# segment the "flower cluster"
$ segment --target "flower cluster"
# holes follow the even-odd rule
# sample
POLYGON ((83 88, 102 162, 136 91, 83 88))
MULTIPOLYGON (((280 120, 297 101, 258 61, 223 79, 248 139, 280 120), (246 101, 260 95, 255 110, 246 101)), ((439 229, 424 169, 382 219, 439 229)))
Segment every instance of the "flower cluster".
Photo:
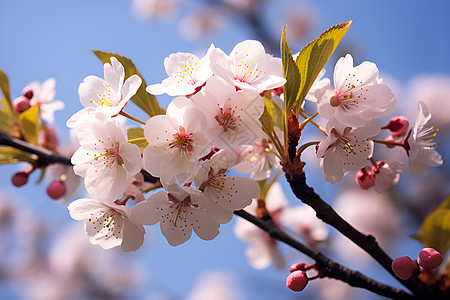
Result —
POLYGON ((137 139, 146 143, 146 147, 141 150, 128 136, 119 115, 128 116, 123 110, 129 100, 138 91, 142 80, 137 74, 126 78, 122 64, 112 55, 111 62, 104 65, 104 79, 93 76, 86 77, 79 87, 80 102, 86 107, 71 117, 66 124, 76 130, 80 146, 72 158, 75 173, 83 178, 90 198, 77 200, 69 206, 70 214, 74 219, 83 220, 90 240, 106 249, 120 245, 124 251, 135 250, 141 246, 145 232, 142 226, 160 223, 161 231, 171 245, 175 246, 186 242, 192 234, 192 229, 201 239, 210 240, 218 235, 220 224, 228 223, 232 219, 233 211, 245 208, 260 194, 259 186, 255 181, 241 177, 228 176, 228 171, 237 164, 250 163, 258 170, 246 167, 240 169, 252 172, 252 178, 267 179, 272 168, 278 168, 279 162, 274 154, 269 152, 271 146, 263 132, 259 119, 264 112, 264 101, 260 95, 263 91, 282 87, 286 81, 282 76, 281 60, 266 53, 261 43, 256 41, 245 41, 237 45, 229 55, 212 45, 203 59, 189 53, 174 53, 164 60, 164 64, 169 77, 158 84, 149 85, 146 90, 153 94, 166 93, 175 97, 164 114, 151 117, 145 124, 142 137, 137 139), (142 169, 158 179, 155 186, 145 189, 128 180, 137 176, 142 169), (164 188, 145 199, 143 193, 160 187, 164 188), (246 148, 258 149, 252 156, 246 148), (126 206, 134 200, 134 207, 126 206))

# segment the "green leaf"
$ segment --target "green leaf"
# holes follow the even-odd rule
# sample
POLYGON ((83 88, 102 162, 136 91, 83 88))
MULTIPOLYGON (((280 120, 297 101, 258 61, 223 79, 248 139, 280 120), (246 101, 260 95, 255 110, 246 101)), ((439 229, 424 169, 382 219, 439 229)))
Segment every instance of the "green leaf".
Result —
POLYGON ((420 227, 418 234, 412 237, 417 240, 423 243, 426 247, 430 247, 434 248, 444 255, 450 247, 450 194, 438 208, 431 213, 424 221, 420 227))
POLYGON ((11 135, 15 135, 15 131, 13 126, 14 122, 14 115, 8 105, 6 99, 1 99, 1 102, 2 106, 0 109, 0 131, 2 131, 11 135))
POLYGON ((274 125, 275 126, 276 126, 281 129, 282 129, 283 116, 283 111, 279 104, 270 98, 270 92, 266 92, 266 93, 262 98, 264 99, 265 105, 265 114, 267 111, 268 115, 269 116, 264 116, 265 118, 270 116, 271 120, 270 125, 271 123, 272 129, 274 125))
POLYGON ((297 97, 298 101, 295 104, 295 110, 297 114, 307 94, 308 93, 317 77, 346 33, 353 22, 353 20, 347 22, 338 24, 328 29, 302 49, 296 61, 300 75, 302 80, 300 84, 297 97))
POLYGON ((10 109, 13 110, 12 101, 11 101, 9 85, 9 81, 7 76, 0 68, 0 88, 2 92, 3 96, 4 96, 10 109))
POLYGON ((141 152, 142 154, 144 150, 148 145, 148 143, 147 141, 142 139, 143 138, 145 138, 143 128, 131 128, 127 130, 128 138, 130 141, 131 139, 130 143, 137 145, 140 148, 141 152), (131 141, 134 140, 135 139, 141 139, 143 140, 136 141, 131 141))
POLYGON ((293 58, 292 53, 286 41, 286 31, 285 33, 286 25, 282 31, 281 41, 280 44, 283 73, 283 76, 287 81, 284 86, 284 111, 286 115, 286 119, 290 112, 291 108, 296 101, 300 85, 301 75, 297 66, 293 58))
POLYGON ((19 125, 27 141, 34 144, 37 144, 39 127, 40 127, 39 120, 40 122, 39 115, 39 106, 35 105, 30 108, 19 115, 19 125))
POLYGON ((155 96, 147 92, 146 89, 147 84, 146 84, 144 79, 137 69, 132 61, 128 58, 114 53, 110 53, 97 50, 92 50, 94 54, 98 57, 103 64, 107 63, 111 63, 109 58, 112 56, 116 57, 123 66, 125 70, 125 80, 129 77, 134 74, 138 75, 142 79, 142 83, 137 92, 131 99, 134 103, 151 117, 159 114, 163 114, 164 110, 160 108, 157 101, 155 96))
POLYGON ((16 149, 11 147, 0 147, 0 164, 10 164, 20 162, 33 162, 34 160, 31 154, 16 149))

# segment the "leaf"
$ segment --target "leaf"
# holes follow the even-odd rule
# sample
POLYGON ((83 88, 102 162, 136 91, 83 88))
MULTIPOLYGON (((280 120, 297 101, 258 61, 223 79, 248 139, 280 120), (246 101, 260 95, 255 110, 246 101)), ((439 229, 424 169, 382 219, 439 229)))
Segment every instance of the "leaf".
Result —
POLYGON ((8 105, 6 99, 1 99, 2 107, 1 109, 0 107, 0 131, 2 131, 11 135, 15 135, 15 131, 13 126, 14 122, 14 115, 8 105))
POLYGON ((7 76, 0 68, 0 88, 2 92, 3 96, 4 96, 10 109, 13 110, 12 101, 11 101, 9 85, 9 81, 7 76))
POLYGON ((412 237, 417 240, 423 243, 426 247, 430 247, 434 248, 444 255, 450 247, 450 194, 438 208, 428 215, 420 227, 418 234, 412 237))
POLYGON ((267 112, 271 119, 272 127, 275 126, 280 127, 278 128, 282 129, 282 121, 283 123, 282 117, 283 111, 277 102, 276 102, 270 98, 270 92, 266 92, 266 94, 264 94, 262 98, 264 99, 265 105, 265 110, 267 110, 267 112))
POLYGON ((39 106, 35 105, 30 108, 19 115, 19 125, 27 141, 34 144, 37 144, 39 127, 39 106))
MULTIPOLYGON (((143 128, 131 128, 127 130, 128 138, 129 140, 145 138, 143 128)), ((130 141, 130 143, 137 145, 140 149, 142 154, 144 150, 148 145, 148 142, 145 140, 140 140, 138 141, 130 141)))
POLYGON ((300 83, 298 94, 296 98, 299 100, 295 104, 295 110, 297 114, 306 96, 320 72, 322 70, 336 48, 352 24, 353 20, 335 25, 325 31, 316 39, 303 48, 297 58, 296 63, 302 80, 300 83))
POLYGON ((293 58, 292 53, 286 41, 286 31, 285 33, 286 25, 282 31, 282 35, 280 44, 282 64, 283 72, 283 76, 287 81, 284 87, 284 111, 286 115, 286 119, 289 114, 291 108, 296 101, 300 85, 301 75, 297 66, 293 58))
POLYGON ((35 159, 31 156, 33 155, 26 152, 21 151, 11 147, 0 147, 0 164, 10 164, 20 162, 34 162, 35 159))
POLYGON ((110 57, 112 56, 116 57, 123 66, 125 70, 125 79, 129 77, 134 74, 138 75, 142 79, 142 83, 137 92, 131 99, 134 103, 151 117, 160 114, 161 114, 165 111, 159 107, 159 106, 155 96, 150 94, 146 91, 146 84, 144 79, 137 69, 132 61, 128 58, 114 53, 110 53, 97 50, 92 50, 94 54, 98 57, 103 64, 110 63, 110 57))

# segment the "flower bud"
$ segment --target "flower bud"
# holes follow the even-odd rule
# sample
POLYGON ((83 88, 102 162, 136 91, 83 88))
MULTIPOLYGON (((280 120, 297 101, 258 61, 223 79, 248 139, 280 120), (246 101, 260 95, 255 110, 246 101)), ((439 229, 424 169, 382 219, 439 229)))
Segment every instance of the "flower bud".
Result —
POLYGON ((15 110, 19 113, 21 113, 25 111, 30 108, 30 101, 27 97, 23 96, 20 96, 13 101, 13 106, 15 110))
POLYGON ((28 179, 29 173, 30 172, 22 171, 13 175, 11 179, 13 185, 17 187, 20 187, 26 184, 28 179))
POLYGON ((66 192, 66 188, 65 184, 60 178, 56 178, 55 180, 51 182, 46 191, 49 197, 55 200, 61 198, 66 192))
POLYGON ((418 264, 422 267, 426 269, 432 269, 437 267, 440 266, 443 261, 443 259, 440 253, 436 250, 432 248, 425 248, 420 251, 420 252, 417 259, 418 264))
POLYGON ((370 167, 364 167, 357 172, 355 177, 355 181, 359 188, 363 189, 361 190, 366 190, 373 186, 375 181, 375 177, 370 167))
POLYGON ((33 92, 32 88, 30 86, 26 86, 22 91, 23 96, 24 96, 30 100, 32 98, 34 93, 33 92))
POLYGON ((406 280, 414 274, 414 273, 418 271, 418 267, 416 263, 411 258, 407 256, 402 256, 404 257, 399 257, 395 259, 392 263, 392 269, 396 276, 403 280, 406 280))
POLYGON ((299 263, 295 263, 290 266, 289 270, 291 273, 298 270, 302 270, 305 271, 305 264, 301 262, 297 262, 299 263))
POLYGON ((403 116, 396 116, 392 118, 391 119, 388 125, 384 126, 383 129, 389 129, 395 137, 402 137, 406 135, 409 126, 409 122, 407 118, 403 116))
POLYGON ((298 292, 303 290, 306 286, 308 282, 308 278, 305 271, 298 270, 293 272, 287 277, 286 282, 286 286, 293 291, 294 291, 298 292))

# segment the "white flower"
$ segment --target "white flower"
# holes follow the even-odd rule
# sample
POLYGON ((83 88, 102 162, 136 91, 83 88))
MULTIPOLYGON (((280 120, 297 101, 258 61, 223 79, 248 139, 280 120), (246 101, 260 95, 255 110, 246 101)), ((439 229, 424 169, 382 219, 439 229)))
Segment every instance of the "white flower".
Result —
POLYGON ((206 122, 204 117, 200 111, 193 105, 192 101, 184 97, 177 97, 169 105, 165 115, 161 115, 155 116, 149 119, 144 129, 144 134, 149 144, 145 149, 143 154, 144 162, 144 168, 154 176, 160 177, 162 181, 169 183, 184 183, 192 180, 196 173, 200 164, 199 159, 203 157, 209 153, 212 147, 209 140, 205 134, 206 122))
POLYGON ((250 177, 255 180, 263 180, 269 178, 271 173, 271 169, 281 169, 280 160, 274 153, 269 151, 274 149, 273 145, 267 141, 264 137, 262 140, 255 143, 251 145, 246 145, 239 147, 236 151, 238 159, 235 168, 238 171, 244 173, 250 173, 250 177))
POLYGON ((348 53, 344 58, 340 58, 335 67, 334 74, 334 88, 328 85, 320 89, 316 90, 315 95, 318 105, 318 111, 321 116, 328 119, 335 117, 337 121, 345 125, 353 127, 359 127, 363 126, 373 119, 385 116, 393 110, 396 102, 396 98, 394 93, 389 87, 382 83, 378 77, 379 73, 375 64, 367 61, 353 68, 353 58, 348 53))
POLYGON ((319 146, 317 152, 317 158, 324 157, 321 165, 325 181, 330 182, 334 184, 341 180, 346 173, 350 171, 356 171, 369 164, 368 158, 373 154, 373 142, 367 139, 379 133, 380 129, 379 123, 375 120, 370 121, 363 127, 355 129, 346 127, 333 119, 327 123, 327 130, 328 136, 319 146))
POLYGON ((387 190, 389 187, 398 183, 400 176, 401 171, 402 172, 403 168, 402 163, 394 162, 378 161, 374 167, 373 168, 373 172, 375 180, 374 183, 374 188, 376 192, 381 193, 387 190))
POLYGON ((323 78, 325 74, 325 69, 322 69, 314 82, 308 93, 305 97, 305 99, 310 101, 313 102, 317 102, 317 97, 316 99, 315 93, 316 91, 322 89, 323 87, 330 86, 330 80, 327 78, 323 78))
POLYGON ((78 126, 86 116, 94 111, 100 111, 110 117, 115 117, 122 111, 131 97, 135 95, 142 82, 141 78, 137 75, 132 75, 124 82, 125 73, 124 68, 120 62, 115 57, 111 56, 111 64, 107 63, 104 64, 104 79, 92 75, 85 78, 79 87, 78 91, 81 103, 85 108, 75 114, 67 121, 66 125, 71 128, 78 126))
POLYGON ((59 100, 54 100, 55 94, 55 90, 56 82, 54 78, 50 78, 40 84, 36 81, 29 84, 29 88, 32 90, 33 94, 32 98, 30 100, 30 106, 39 105, 40 110, 40 114, 43 120, 50 124, 54 124, 54 112, 58 110, 62 110, 64 107, 64 103, 59 100))
POLYGON ((79 126, 77 133, 77 137, 81 147, 74 154, 71 160, 74 165, 74 173, 84 178, 84 182, 89 195, 94 198, 102 200, 107 199, 115 200, 122 197, 125 190, 127 174, 133 175, 137 173, 141 170, 142 162, 140 150, 136 145, 127 143, 127 135, 125 130, 116 119, 113 119, 101 113, 97 112, 94 119, 89 121, 85 120, 83 124, 79 126))
POLYGON ((146 89, 149 94, 159 95, 166 93, 171 96, 184 96, 193 94, 199 90, 212 75, 212 72, 209 65, 210 52, 214 49, 214 45, 211 45, 206 55, 200 60, 196 55, 189 53, 184 53, 180 52, 172 54, 164 60, 164 66, 169 77, 163 80, 162 83, 158 84, 149 85, 146 89))
POLYGON ((247 40, 236 45, 231 52, 229 56, 224 53, 221 49, 217 48, 212 51, 210 56, 211 62, 211 68, 214 74, 224 79, 241 89, 249 89, 254 90, 260 93, 266 90, 270 90, 284 85, 286 81, 282 75, 282 66, 280 58, 275 58, 269 54, 266 54, 263 46, 259 41, 251 40, 247 40))
POLYGON ((95 199, 84 198, 72 202, 68 207, 71 217, 77 220, 85 220, 85 229, 89 237, 91 243, 100 245, 104 249, 109 249, 120 245, 123 251, 136 251, 142 244, 144 239, 145 231, 142 225, 136 223, 130 219, 131 209, 124 205, 119 205, 112 203, 106 203, 95 199))
POLYGON ((405 148, 407 149, 409 157, 409 167, 412 173, 418 176, 425 176, 429 173, 425 165, 434 166, 440 166, 443 162, 441 155, 436 150, 437 143, 434 142, 433 138, 437 136, 436 130, 433 126, 429 127, 425 127, 431 118, 431 114, 424 102, 419 102, 416 120, 412 130, 405 141, 405 148))
POLYGON ((229 150, 221 150, 210 159, 204 162, 201 167, 194 180, 196 186, 204 192, 206 209, 209 215, 217 222, 223 224, 228 223, 232 218, 234 210, 242 209, 251 204, 253 198, 259 197, 259 187, 256 182, 247 178, 237 177, 228 177, 226 174, 230 168, 234 165, 236 158, 235 152, 229 150))
MULTIPOLYGON (((236 236, 240 239, 250 244, 249 245, 245 252, 248 263, 255 269, 264 269, 268 267, 273 263, 276 268, 283 269, 286 264, 285 258, 278 248, 277 241, 271 238, 267 233, 251 223, 241 218, 238 218, 234 229, 236 236)), ((265 199, 266 208, 276 225, 283 221, 280 219, 283 210, 287 205, 287 200, 279 183, 275 182, 270 189, 265 199)), ((256 214, 257 204, 256 200, 245 210, 254 215, 256 214)))
POLYGON ((175 246, 179 245, 190 239, 193 230, 202 239, 207 240, 211 240, 217 236, 219 232, 219 224, 212 220, 204 209, 204 202, 203 193, 188 187, 181 187, 177 185, 168 185, 163 183, 163 187, 168 191, 160 191, 152 195, 146 200, 135 205, 132 210, 132 219, 140 223, 147 225, 152 225, 160 222, 161 231, 171 246, 175 246))
POLYGON ((236 91, 234 86, 213 76, 208 82, 202 91, 193 96, 192 99, 197 108, 204 114, 207 124, 206 133, 216 147, 223 149, 235 149, 241 145, 246 144, 251 144, 259 140, 264 135, 259 120, 264 110, 264 102, 258 93, 251 91, 236 91))

